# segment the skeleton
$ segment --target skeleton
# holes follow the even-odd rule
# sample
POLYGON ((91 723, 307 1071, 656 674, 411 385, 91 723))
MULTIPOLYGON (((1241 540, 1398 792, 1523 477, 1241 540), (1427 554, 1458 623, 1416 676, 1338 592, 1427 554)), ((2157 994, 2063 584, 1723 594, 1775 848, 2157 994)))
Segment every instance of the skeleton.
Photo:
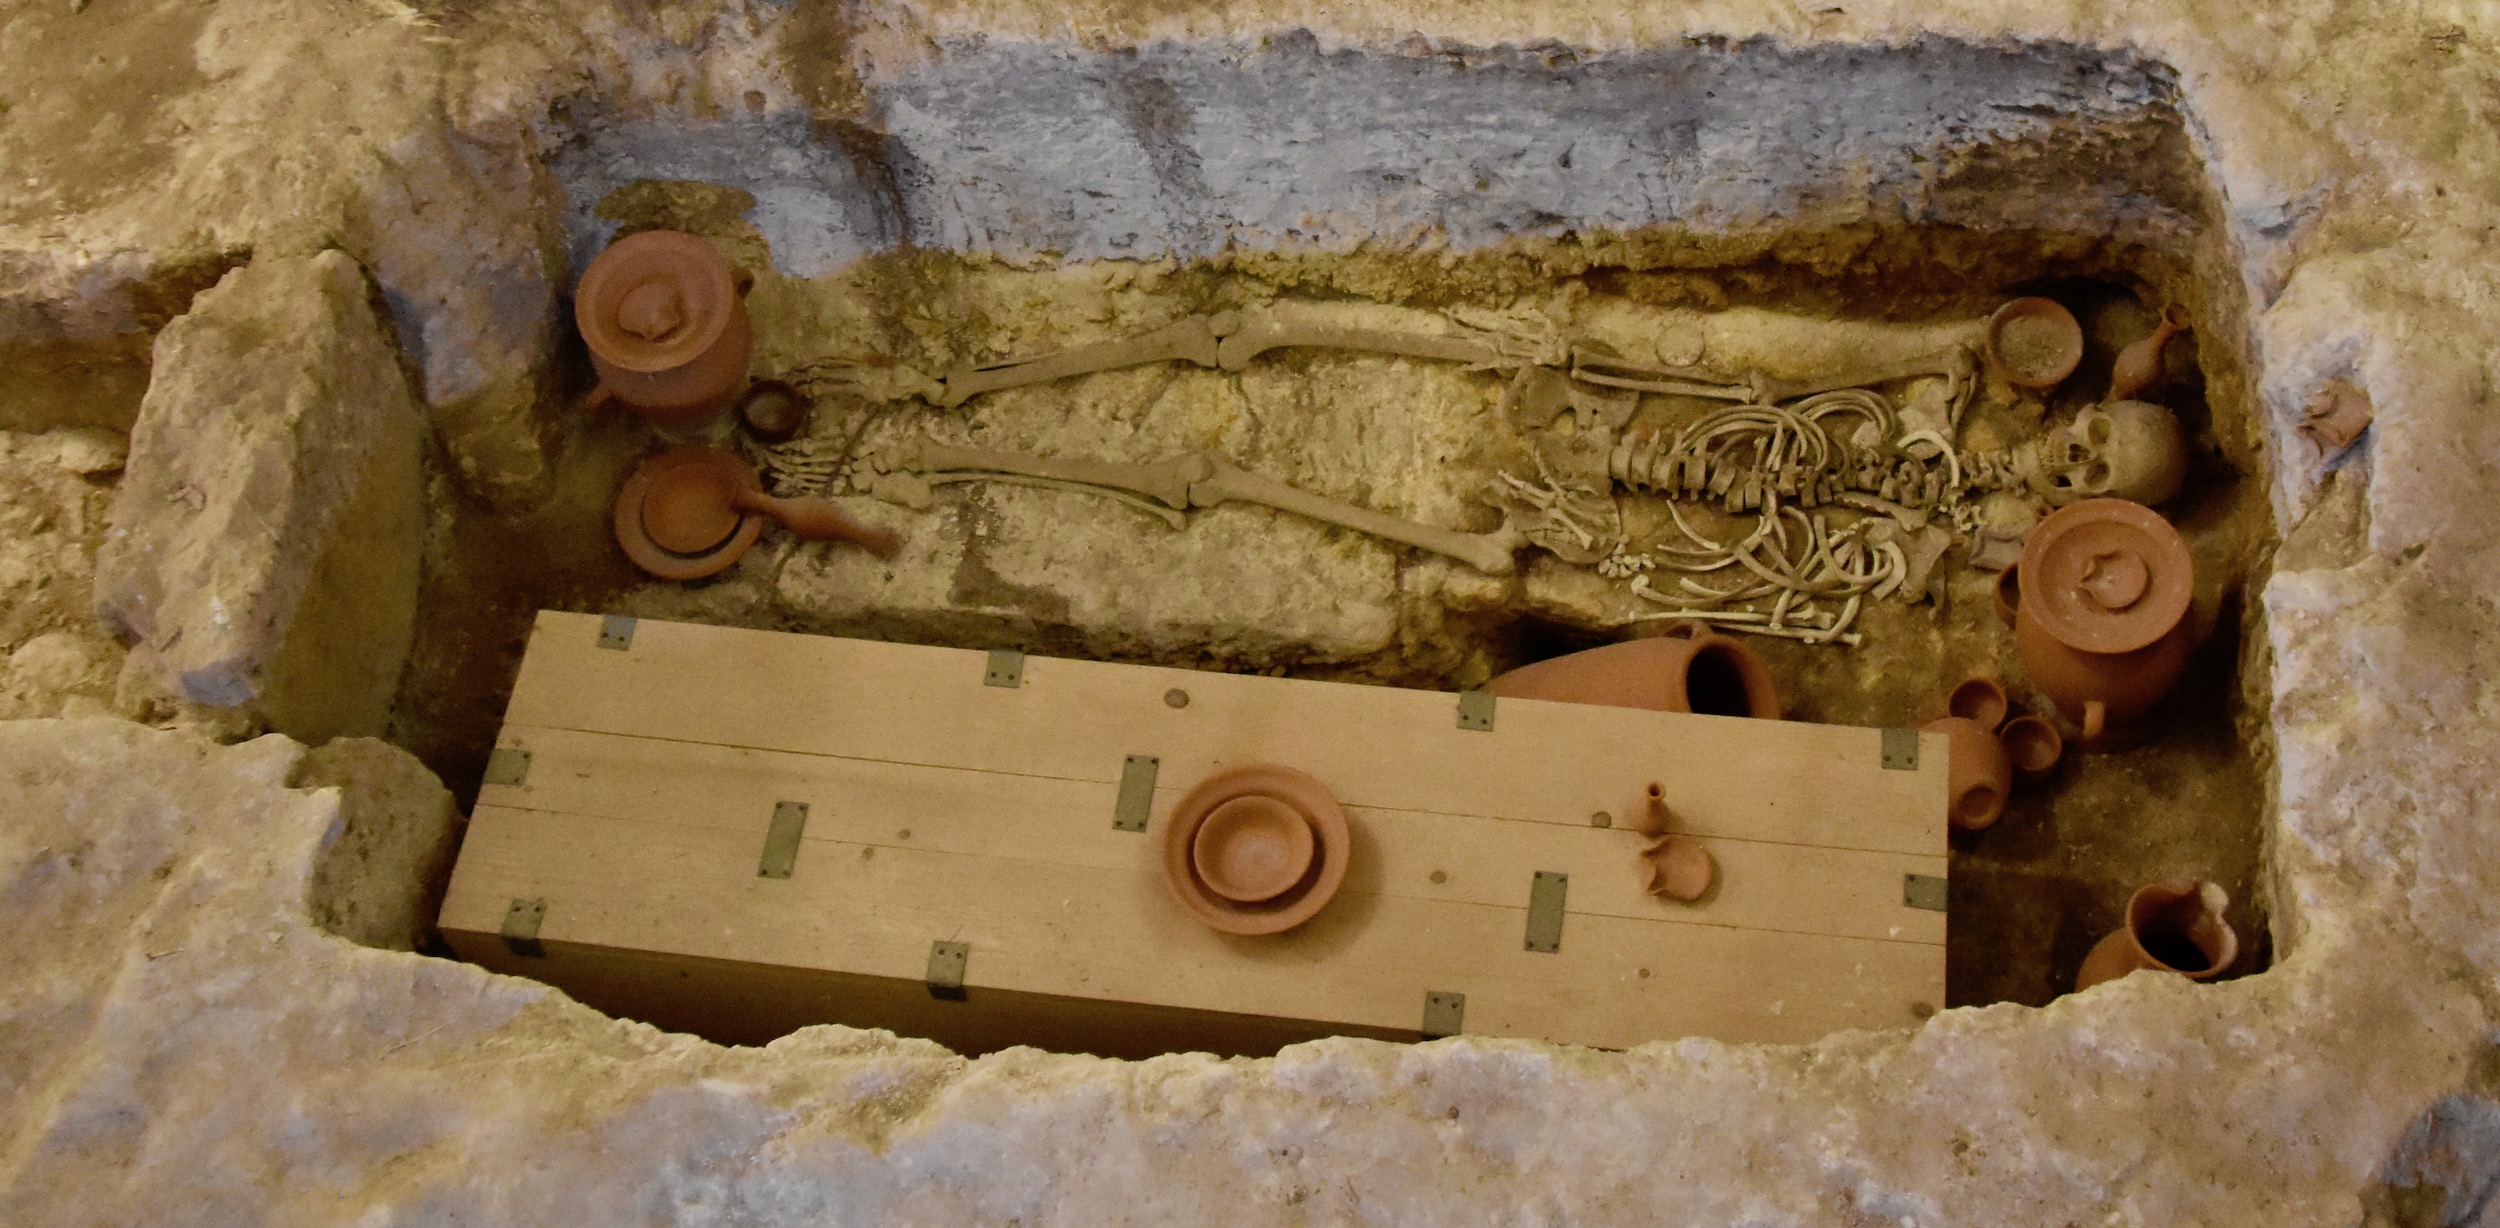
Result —
MULTIPOLYGON (((1491 575, 1514 572, 1516 549, 1529 543, 1596 571, 1661 609, 1634 619, 1694 619, 1731 629, 1828 645, 1860 642, 1851 627, 1866 600, 1919 595, 1958 530, 1972 539, 1974 562, 1999 563, 2031 518, 2031 497, 2059 504, 2104 493, 2156 503, 2176 492, 2186 463, 2178 426, 2163 408, 2133 401, 2089 408, 2036 444, 1963 451, 1954 442, 1978 381, 1978 354, 1966 343, 1917 359, 1804 380, 1773 380, 1754 370, 1737 376, 1695 365, 1645 366, 1522 317, 1461 318, 1469 333, 1435 334, 1348 327, 1284 311, 1194 315, 1136 337, 953 371, 936 400, 948 408, 987 392, 1126 366, 1178 361, 1239 372, 1272 348, 1315 347, 1439 360, 1507 374, 1501 413, 1531 438, 1527 468, 1498 470, 1484 496, 1506 514, 1501 530, 1476 534, 1436 528, 1306 492, 1203 453, 1143 464, 1045 458, 926 441, 878 456, 860 483, 881 496, 926 506, 930 485, 971 481, 1010 482, 1105 494, 1179 528, 1185 512, 1229 501, 1254 502, 1452 557, 1491 575), (1619 488, 1661 496, 1678 539, 1634 550, 1615 493, 1619 488), (1673 428, 1639 415, 1648 394, 1722 403, 1673 428), (1740 523, 1714 538, 1697 529, 1678 504, 1705 502, 1740 523), (1879 386, 1911 383, 1910 401, 1898 407, 1879 386), (1568 429, 1549 429, 1568 411, 1568 429)), ((1700 359, 1698 341, 1676 357, 1700 359)))

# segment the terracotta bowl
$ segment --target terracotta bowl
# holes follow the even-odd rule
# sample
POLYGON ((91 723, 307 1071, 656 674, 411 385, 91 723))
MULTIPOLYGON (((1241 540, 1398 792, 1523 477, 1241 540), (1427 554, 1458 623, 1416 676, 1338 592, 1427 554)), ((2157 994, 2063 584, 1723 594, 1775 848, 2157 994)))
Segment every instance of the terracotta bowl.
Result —
MULTIPOLYGON (((1162 834, 1161 851, 1165 882, 1176 902, 1194 918, 1223 933, 1261 935, 1281 933, 1309 921, 1331 901, 1345 878, 1351 850, 1350 832, 1343 811, 1326 788, 1304 772, 1278 764, 1253 764, 1221 771, 1199 782, 1175 805, 1162 834), (1278 809, 1298 818, 1318 847, 1301 874, 1278 893, 1251 902, 1226 897, 1201 875, 1199 833, 1218 812, 1243 799, 1255 802, 1222 823, 1264 830, 1278 809)), ((1218 835, 1209 840, 1210 859, 1221 876, 1233 868, 1220 857, 1239 836, 1218 835)), ((1263 889, 1265 883, 1227 881, 1228 886, 1247 892, 1263 889)))
POLYGON ((1209 812, 1192 839, 1192 864, 1200 882, 1217 895, 1238 903, 1259 903, 1282 895, 1306 877, 1314 859, 1316 840, 1309 823, 1287 802, 1270 796, 1254 794, 1235 797, 1209 812))
POLYGON ((797 436, 806 426, 809 414, 808 399, 792 385, 778 380, 761 380, 751 384, 738 403, 738 411, 741 422, 752 437, 765 442, 785 442, 797 436))
POLYGON ((1986 351, 1996 367, 2016 386, 2036 390, 2052 388, 2076 370, 2084 351, 2084 336, 2079 324, 2068 310, 2052 299, 2024 296, 2007 302, 1991 316, 1986 333, 1986 351))
POLYGON ((619 545, 638 568, 661 579, 688 580, 712 576, 734 564, 759 538, 765 518, 732 508, 728 495, 732 485, 760 492, 762 483, 753 466, 734 454, 716 448, 691 446, 669 449, 645 461, 620 487, 613 511, 612 528, 619 545))

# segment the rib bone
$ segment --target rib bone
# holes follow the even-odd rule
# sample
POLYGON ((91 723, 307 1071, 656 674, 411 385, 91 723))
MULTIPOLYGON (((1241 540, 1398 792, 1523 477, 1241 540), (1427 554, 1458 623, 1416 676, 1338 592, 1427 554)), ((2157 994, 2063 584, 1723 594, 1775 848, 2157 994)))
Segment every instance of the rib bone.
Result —
POLYGON ((1212 316, 1189 316, 1154 331, 1119 340, 1087 345, 1043 356, 961 368, 947 374, 941 404, 950 409, 979 394, 1127 366, 1182 360, 1206 367, 1217 366, 1219 331, 1212 316))
POLYGON ((924 473, 944 471, 989 471, 1128 491, 1151 498, 1177 510, 1191 508, 1193 483, 1209 474, 1208 461, 1198 456, 1186 456, 1152 464, 1128 464, 1078 459, 1047 458, 923 441, 904 460, 902 467, 924 473))
POLYGON ((1244 321, 1238 330, 1223 339, 1217 352, 1222 367, 1230 372, 1244 370, 1253 358, 1267 350, 1286 347, 1335 348, 1442 360, 1472 365, 1492 365, 1501 358, 1493 345, 1469 338, 1406 333, 1288 319, 1267 313, 1244 321))
POLYGON ((1494 533, 1474 534, 1434 528, 1314 494, 1244 470, 1219 458, 1207 457, 1211 475, 1189 485, 1190 505, 1203 508, 1231 500, 1255 503, 1455 558, 1487 574, 1508 575, 1516 569, 1515 551, 1527 541, 1509 524, 1494 533))

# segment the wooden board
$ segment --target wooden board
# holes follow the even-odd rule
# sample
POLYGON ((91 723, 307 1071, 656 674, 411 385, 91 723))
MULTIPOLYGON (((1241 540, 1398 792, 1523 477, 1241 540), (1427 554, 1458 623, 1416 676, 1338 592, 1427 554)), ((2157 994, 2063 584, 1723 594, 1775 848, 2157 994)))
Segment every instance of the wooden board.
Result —
POLYGON ((1903 904, 1904 874, 1944 875, 1944 743, 1923 734, 1917 770, 1884 769, 1879 731, 1502 700, 1492 731, 1460 730, 1454 695, 1029 657, 1020 688, 984 686, 985 653, 642 621, 624 651, 598 647, 598 617, 542 614, 498 745, 532 755, 525 783, 485 788, 442 915, 446 935, 469 956, 715 1035, 751 1039, 756 1023, 835 1021, 911 1032, 1127 1053, 1177 1047, 1251 1052, 1315 1034, 1414 1036, 1428 990, 1466 993, 1465 1031, 1621 1046, 1678 1035, 1802 1041, 1838 1028, 1904 1025, 1942 1001, 1944 915, 1903 904), (1287 935, 1254 940, 1217 935, 1186 919, 1163 887, 1154 852, 1170 805, 1207 771, 1264 758, 1311 770, 1345 802, 1357 844, 1345 891, 1316 921, 1287 935), (1632 833, 1592 825, 1597 812, 1618 818, 1651 779, 1721 863, 1722 886, 1697 906, 1660 902, 1638 891, 1632 833), (1569 874, 1562 950, 1529 952, 1523 942, 1532 873, 1569 874), (1110 820, 1127 756, 1160 758, 1149 832, 1117 831, 1110 820), (932 940, 970 942, 967 1003, 934 1002, 920 984, 932 940), (757 874, 775 802, 811 807, 790 878, 757 874), (513 898, 546 898, 543 961, 512 955, 495 934, 513 898), (703 1010, 697 979, 776 1004, 703 1010))

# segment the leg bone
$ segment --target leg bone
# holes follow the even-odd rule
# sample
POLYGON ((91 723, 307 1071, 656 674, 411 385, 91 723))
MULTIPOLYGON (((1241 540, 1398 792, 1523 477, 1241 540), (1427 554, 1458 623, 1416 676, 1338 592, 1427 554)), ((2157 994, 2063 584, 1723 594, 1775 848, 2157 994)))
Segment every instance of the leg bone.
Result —
POLYGON ((907 457, 904 468, 922 472, 951 471, 990 471, 1132 492, 1158 501, 1174 509, 1189 509, 1193 482, 1208 475, 1207 461, 1191 455, 1153 464, 1127 464, 1078 459, 1044 458, 993 450, 963 447, 924 441, 907 457))
POLYGON ((957 369, 947 375, 941 405, 955 408, 974 395, 1121 367, 1180 360, 1211 368, 1218 364, 1218 331, 1214 317, 1192 315, 1157 330, 1120 340, 1087 345, 1049 355, 957 369))
POLYGON ((1191 506, 1205 507, 1232 500, 1255 503, 1455 558, 1487 574, 1509 575, 1516 569, 1515 551, 1525 543, 1524 537, 1512 526, 1487 534, 1471 534, 1426 526, 1307 492, 1282 482, 1247 472, 1223 460, 1210 457, 1211 475, 1189 486, 1191 506))
POLYGON ((1228 371, 1243 371, 1254 357, 1268 350, 1287 346, 1344 349, 1449 361, 1472 365, 1491 365, 1500 357, 1492 345, 1470 338, 1404 333, 1386 330, 1355 328, 1281 318, 1271 313, 1244 320, 1239 329, 1223 339, 1218 352, 1221 365, 1228 371))

